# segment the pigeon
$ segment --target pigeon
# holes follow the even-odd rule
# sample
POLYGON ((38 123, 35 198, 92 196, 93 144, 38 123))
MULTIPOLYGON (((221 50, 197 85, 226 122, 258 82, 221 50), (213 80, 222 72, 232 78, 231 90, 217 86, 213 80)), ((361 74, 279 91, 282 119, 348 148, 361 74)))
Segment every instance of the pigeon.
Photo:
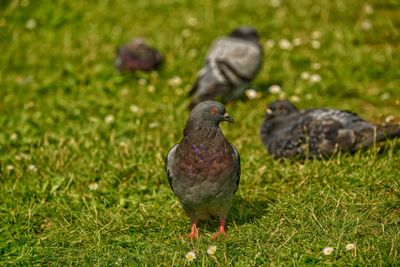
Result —
POLYGON ((147 45, 145 41, 141 38, 135 38, 127 44, 118 48, 116 52, 115 65, 117 69, 121 72, 133 72, 137 70, 144 71, 150 71, 158 69, 163 61, 163 55, 154 48, 147 45))
POLYGON ((372 124, 364 120, 353 112, 333 109, 321 108, 299 110, 289 101, 281 100, 273 102, 269 105, 260 131, 261 138, 268 152, 277 158, 297 158, 301 159, 313 157, 321 159, 331 156, 340 151, 353 153, 361 149, 367 148, 377 142, 390 138, 400 137, 400 125, 387 125, 381 126, 372 124))
POLYGON ((208 52, 204 66, 197 75, 196 81, 189 94, 192 98, 189 108, 192 108, 201 101, 210 100, 216 100, 224 103, 242 96, 247 85, 256 75, 261 68, 263 52, 259 42, 259 37, 257 31, 251 27, 239 27, 234 30, 227 36, 217 39, 212 45, 208 52))
POLYGON ((220 221, 220 227, 213 237, 213 240, 222 234, 226 235, 225 227, 225 223, 227 216, 232 204, 233 197, 238 189, 240 178, 240 158, 238 152, 232 144, 227 141, 222 132, 219 126, 219 122, 226 121, 232 123, 234 122, 221 103, 213 101, 204 101, 195 106, 191 111, 183 133, 183 139, 169 150, 165 160, 165 167, 171 189, 178 198, 184 210, 191 220, 192 226, 190 234, 188 235, 190 239, 197 238, 198 234, 197 224, 199 220, 205 220, 209 218, 218 217, 220 221))

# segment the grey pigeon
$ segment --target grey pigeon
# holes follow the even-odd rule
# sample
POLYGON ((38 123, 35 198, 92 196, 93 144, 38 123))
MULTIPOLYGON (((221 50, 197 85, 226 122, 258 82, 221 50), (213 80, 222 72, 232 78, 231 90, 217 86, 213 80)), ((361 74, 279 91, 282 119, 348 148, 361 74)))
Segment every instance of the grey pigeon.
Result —
POLYGON ((371 146, 374 142, 378 142, 390 138, 400 137, 400 125, 388 125, 382 126, 374 125, 360 118, 357 114, 347 111, 322 108, 298 110, 293 104, 287 101, 275 101, 269 105, 260 132, 261 138, 268 152, 278 158, 286 158, 297 157, 302 159, 310 157, 322 158, 331 156, 339 151, 348 152, 352 153, 358 150, 371 146))
POLYGON ((232 204, 232 199, 238 188, 240 177, 240 160, 238 152, 232 144, 230 144, 224 136, 219 126, 220 121, 225 121, 233 123, 233 119, 226 112, 225 108, 221 103, 213 101, 204 101, 195 106, 191 111, 183 133, 183 138, 180 143, 172 147, 168 153, 165 166, 170 186, 174 193, 179 199, 184 210, 191 219, 192 223, 192 228, 189 237, 192 239, 198 236, 197 224, 199 220, 204 220, 214 216, 220 218, 220 228, 213 238, 217 238, 220 234, 226 234, 225 229, 225 221, 232 204))
POLYGON ((255 77, 261 66, 262 62, 262 49, 259 43, 259 37, 257 31, 251 27, 238 27, 228 36, 217 39, 212 45, 208 52, 204 66, 199 72, 196 81, 189 94, 193 96, 189 108, 193 108, 197 103, 207 100, 218 100, 225 103, 241 96, 249 82, 255 77))
POLYGON ((158 69, 161 64, 163 60, 163 55, 154 48, 149 46, 143 39, 139 38, 135 38, 125 45, 118 48, 116 52, 115 65, 117 69, 121 72, 133 72, 138 70, 143 71, 150 71, 158 69))

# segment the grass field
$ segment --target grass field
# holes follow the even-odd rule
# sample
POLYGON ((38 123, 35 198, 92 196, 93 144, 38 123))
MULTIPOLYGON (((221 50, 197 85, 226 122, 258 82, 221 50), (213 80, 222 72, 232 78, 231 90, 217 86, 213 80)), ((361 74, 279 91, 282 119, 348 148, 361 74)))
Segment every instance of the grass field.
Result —
POLYGON ((279 97, 297 100, 300 107, 331 107, 353 110, 369 121, 380 122, 391 119, 400 123, 400 5, 399 1, 323 0, 186 1, 182 0, 53 1, 5 0, 0 5, 0 265, 93 266, 183 266, 189 263, 184 255, 193 250, 197 257, 191 264, 202 266, 294 266, 317 265, 394 266, 400 263, 400 141, 391 141, 382 149, 375 148, 352 156, 340 155, 326 161, 307 160, 304 164, 287 161, 277 161, 267 154, 258 136, 259 127, 267 104, 279 97), (237 123, 222 126, 225 135, 239 150, 242 160, 242 179, 227 225, 228 237, 212 242, 209 237, 217 230, 218 221, 200 224, 200 238, 193 242, 179 236, 189 233, 190 223, 170 189, 164 171, 164 157, 171 146, 180 140, 187 115, 187 95, 212 40, 243 24, 252 25, 259 30, 264 51, 264 65, 252 86, 260 91, 258 99, 238 101, 226 107, 237 123), (159 72, 119 75, 113 67, 115 48, 135 36, 143 36, 165 55, 165 64, 159 72), (280 95, 268 93, 271 84, 280 85, 283 91, 280 95), (215 255, 207 255, 206 250, 211 245, 218 247, 215 255), (323 255, 322 250, 328 246, 334 249, 331 255, 323 255), (356 243, 356 249, 345 251, 347 243, 356 243), (305 71, 315 78, 307 81, 305 71))

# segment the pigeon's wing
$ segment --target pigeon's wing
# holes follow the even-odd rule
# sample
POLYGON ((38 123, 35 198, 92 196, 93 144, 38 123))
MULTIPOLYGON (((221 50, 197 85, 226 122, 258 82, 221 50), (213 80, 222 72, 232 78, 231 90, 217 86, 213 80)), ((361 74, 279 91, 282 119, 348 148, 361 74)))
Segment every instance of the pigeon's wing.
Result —
POLYGON ((176 144, 170 149, 165 159, 165 169, 168 179, 169 184, 173 192, 174 190, 172 184, 173 179, 174 179, 171 168, 173 161, 175 157, 176 150, 178 146, 178 144, 176 144))
POLYGON ((240 157, 239 153, 238 152, 235 147, 231 144, 230 144, 233 150, 233 154, 235 166, 236 167, 235 178, 235 184, 234 195, 238 189, 240 181, 241 168, 240 157))
POLYGON ((229 83, 234 84, 246 83, 252 80, 261 67, 262 59, 262 51, 260 46, 252 42, 229 37, 225 37, 219 39, 214 43, 209 51, 207 58, 207 62, 215 62, 218 71, 229 83))

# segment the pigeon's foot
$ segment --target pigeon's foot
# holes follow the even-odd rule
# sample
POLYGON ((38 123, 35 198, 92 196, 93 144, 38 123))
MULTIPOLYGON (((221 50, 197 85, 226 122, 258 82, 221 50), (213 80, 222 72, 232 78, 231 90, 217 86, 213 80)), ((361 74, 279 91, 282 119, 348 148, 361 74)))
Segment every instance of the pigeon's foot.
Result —
POLYGON ((219 229, 214 235, 211 239, 212 240, 216 240, 222 233, 225 236, 227 236, 227 234, 225 230, 225 221, 224 219, 220 219, 220 227, 219 229))
POLYGON ((188 233, 188 237, 191 239, 196 239, 198 236, 198 231, 196 223, 192 223, 192 227, 191 232, 189 235, 188 233))

